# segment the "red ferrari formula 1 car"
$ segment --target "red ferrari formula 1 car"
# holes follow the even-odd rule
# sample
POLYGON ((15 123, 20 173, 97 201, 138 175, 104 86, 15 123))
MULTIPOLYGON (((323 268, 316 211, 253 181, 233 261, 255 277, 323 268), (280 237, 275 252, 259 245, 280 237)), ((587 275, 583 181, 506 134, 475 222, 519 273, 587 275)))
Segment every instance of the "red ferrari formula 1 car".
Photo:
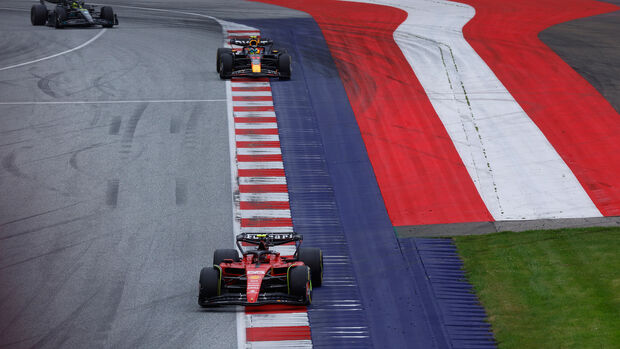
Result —
POLYGON ((322 282, 323 267, 322 252, 317 248, 301 248, 302 236, 294 233, 288 234, 255 234, 243 233, 236 236, 237 247, 242 253, 242 258, 236 249, 219 249, 214 252, 213 266, 202 268, 200 275, 198 304, 203 307, 215 305, 247 305, 282 304, 305 305, 311 304, 312 288, 320 286, 322 282), (290 256, 282 256, 277 252, 270 249, 270 247, 287 244, 294 243, 295 253, 290 256), (253 247, 244 251, 242 243, 253 247))

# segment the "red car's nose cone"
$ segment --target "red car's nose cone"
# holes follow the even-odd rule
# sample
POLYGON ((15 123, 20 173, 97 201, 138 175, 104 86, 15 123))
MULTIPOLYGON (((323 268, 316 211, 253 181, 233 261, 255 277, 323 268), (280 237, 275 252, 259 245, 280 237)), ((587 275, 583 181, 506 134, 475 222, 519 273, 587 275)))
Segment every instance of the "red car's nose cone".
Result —
POLYGON ((269 264, 265 264, 260 266, 252 265, 246 265, 247 285, 247 303, 256 303, 258 298, 262 282, 265 275, 270 266, 269 264))

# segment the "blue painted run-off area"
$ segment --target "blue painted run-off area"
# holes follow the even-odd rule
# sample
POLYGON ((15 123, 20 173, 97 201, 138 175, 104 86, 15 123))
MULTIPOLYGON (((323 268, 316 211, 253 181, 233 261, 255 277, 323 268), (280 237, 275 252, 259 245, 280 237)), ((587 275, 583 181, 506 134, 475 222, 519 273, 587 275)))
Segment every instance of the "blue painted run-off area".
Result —
POLYGON ((386 211, 359 129, 337 70, 318 26, 311 18, 233 21, 260 28, 262 36, 276 40, 276 47, 287 48, 293 59, 293 72, 291 81, 272 81, 272 91, 276 110, 295 230, 304 235, 304 245, 323 248, 325 257, 324 286, 316 289, 309 315, 314 347, 367 348, 450 348, 455 342, 448 337, 459 332, 444 326, 444 310, 449 304, 435 295, 412 242, 404 240, 402 252, 386 211))

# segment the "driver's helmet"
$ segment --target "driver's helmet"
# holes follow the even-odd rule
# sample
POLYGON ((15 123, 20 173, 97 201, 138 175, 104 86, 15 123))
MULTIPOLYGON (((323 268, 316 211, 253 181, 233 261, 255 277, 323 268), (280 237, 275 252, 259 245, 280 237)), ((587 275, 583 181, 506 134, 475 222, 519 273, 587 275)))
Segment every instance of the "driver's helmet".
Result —
POLYGON ((74 9, 80 8, 80 5, 78 1, 72 1, 71 4, 71 8, 76 8, 74 9))
POLYGON ((254 35, 249 37, 249 46, 258 46, 260 44, 260 40, 258 36, 254 35))

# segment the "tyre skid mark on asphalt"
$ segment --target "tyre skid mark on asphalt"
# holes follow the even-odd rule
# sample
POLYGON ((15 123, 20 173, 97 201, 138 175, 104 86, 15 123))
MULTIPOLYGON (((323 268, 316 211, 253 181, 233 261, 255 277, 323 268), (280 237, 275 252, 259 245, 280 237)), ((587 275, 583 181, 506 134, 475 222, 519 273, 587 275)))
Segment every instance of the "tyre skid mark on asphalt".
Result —
MULTIPOLYGON (((234 211, 236 233, 282 233, 294 231, 290 208, 288 192, 282 159, 276 113, 275 115, 269 82, 267 78, 254 79, 234 78, 227 85, 227 95, 229 102, 229 115, 231 154, 231 163, 233 167, 234 211)), ((312 344, 307 309, 303 307, 279 306, 262 306, 258 307, 246 307, 244 315, 238 318, 238 348, 273 348, 280 347, 311 348, 312 344)), ((245 28, 229 29, 231 23, 221 23, 225 32, 225 37, 249 35, 260 35, 259 31, 245 28)), ((272 248, 284 255, 292 255, 295 251, 295 245, 283 245, 272 248)))

